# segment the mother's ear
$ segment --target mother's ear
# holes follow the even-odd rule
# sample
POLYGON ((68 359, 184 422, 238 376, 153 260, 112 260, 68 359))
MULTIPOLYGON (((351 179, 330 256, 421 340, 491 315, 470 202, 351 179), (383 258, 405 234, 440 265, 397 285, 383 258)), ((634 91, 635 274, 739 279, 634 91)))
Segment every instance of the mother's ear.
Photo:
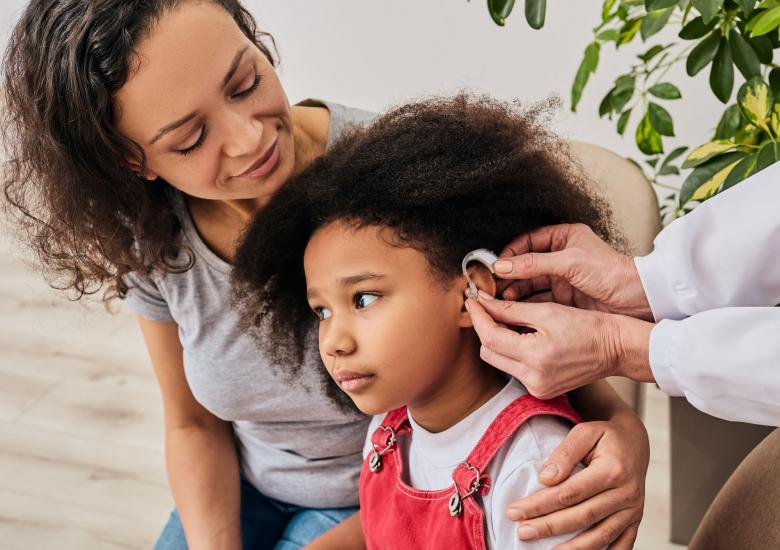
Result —
MULTIPOLYGON (((495 297, 497 292, 497 283, 492 273, 482 264, 475 262, 467 268, 471 279, 475 284, 477 289, 487 293, 491 296, 495 297)), ((462 300, 459 326, 463 328, 474 327, 470 315, 465 307, 466 296, 466 292, 469 288, 468 281, 465 276, 461 276, 456 284, 460 291, 460 299, 462 300)))
POLYGON ((139 177, 152 181, 156 180, 159 177, 158 174, 149 169, 148 167, 142 168, 141 164, 138 160, 131 158, 127 158, 126 160, 129 168, 139 177))

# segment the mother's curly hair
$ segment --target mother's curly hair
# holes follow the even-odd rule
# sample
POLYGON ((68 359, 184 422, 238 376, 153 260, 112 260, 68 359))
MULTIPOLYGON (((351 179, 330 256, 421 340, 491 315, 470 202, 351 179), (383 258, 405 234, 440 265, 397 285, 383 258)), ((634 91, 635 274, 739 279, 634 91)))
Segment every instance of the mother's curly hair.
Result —
MULTIPOLYGON (((172 208, 170 186, 162 180, 151 185, 131 171, 127 158, 145 159, 141 146, 122 135, 116 127, 114 95, 129 78, 135 49, 162 16, 187 0, 31 0, 13 31, 4 58, 5 103, 2 130, 7 159, 4 188, 7 209, 38 256, 53 285, 74 292, 76 299, 105 287, 104 299, 125 295, 127 288, 123 278, 128 272, 179 271, 183 266, 173 264, 180 227, 172 208)), ((246 37, 250 38, 270 61, 275 64, 273 38, 257 30, 254 19, 238 0, 206 0, 226 9, 246 37)))
POLYGON ((293 375, 302 362, 308 339, 317 321, 307 305, 303 257, 308 241, 318 229, 336 220, 354 227, 377 226, 391 229, 393 245, 416 248, 426 255, 433 274, 446 285, 461 273, 461 260, 468 251, 485 247, 499 252, 519 234, 552 223, 585 223, 602 237, 616 241, 608 205, 596 193, 572 158, 567 143, 546 129, 553 102, 545 102, 525 109, 483 97, 460 95, 450 98, 435 98, 402 106, 388 112, 363 129, 355 129, 279 191, 246 230, 236 255, 233 273, 233 300, 238 308, 244 329, 254 334, 262 349, 293 375))

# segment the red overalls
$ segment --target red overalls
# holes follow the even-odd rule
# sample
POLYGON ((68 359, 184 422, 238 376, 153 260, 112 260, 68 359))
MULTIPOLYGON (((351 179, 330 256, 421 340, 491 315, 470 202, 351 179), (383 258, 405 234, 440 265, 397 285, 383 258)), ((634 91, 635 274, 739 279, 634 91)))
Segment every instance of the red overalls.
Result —
POLYGON ((372 436, 374 449, 363 465, 360 481, 360 518, 368 550, 382 549, 403 550, 411 549, 486 550, 483 515, 481 507, 472 495, 486 495, 490 489, 490 480, 484 472, 497 452, 529 417, 540 415, 556 415, 576 423, 581 420, 564 396, 548 401, 541 401, 528 394, 515 400, 496 417, 465 461, 460 463, 453 472, 454 486, 439 490, 418 490, 403 482, 403 462, 397 437, 411 430, 405 406, 389 412, 372 436))

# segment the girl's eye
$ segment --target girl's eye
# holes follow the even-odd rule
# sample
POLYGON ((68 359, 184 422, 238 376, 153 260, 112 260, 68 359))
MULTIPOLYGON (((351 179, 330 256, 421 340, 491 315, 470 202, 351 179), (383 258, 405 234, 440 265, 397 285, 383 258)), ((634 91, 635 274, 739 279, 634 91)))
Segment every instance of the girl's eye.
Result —
POLYGON ((242 91, 238 92, 233 95, 233 98, 243 98, 248 96, 252 94, 258 88, 262 78, 261 74, 255 74, 253 82, 249 87, 242 91))
POLYGON ((327 308, 321 307, 317 307, 319 308, 314 308, 314 312, 316 316, 321 320, 319 321, 324 321, 332 315, 332 312, 327 308))
POLYGON ((355 295, 355 307, 358 309, 362 309, 367 307, 373 303, 380 297, 375 294, 367 293, 359 293, 355 295))

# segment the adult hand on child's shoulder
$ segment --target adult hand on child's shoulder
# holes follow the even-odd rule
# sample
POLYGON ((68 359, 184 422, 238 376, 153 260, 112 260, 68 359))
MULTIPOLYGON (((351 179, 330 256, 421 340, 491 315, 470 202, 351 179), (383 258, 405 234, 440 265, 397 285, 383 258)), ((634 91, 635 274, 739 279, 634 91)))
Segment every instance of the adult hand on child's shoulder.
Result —
POLYGON ((510 518, 518 522, 518 536, 525 540, 534 540, 579 530, 584 530, 568 542, 555 548, 559 550, 611 548, 616 549, 629 549, 633 547, 643 513, 646 475, 649 461, 649 443, 645 428, 635 415, 628 413, 617 415, 610 421, 585 422, 574 427, 548 460, 539 478, 547 487, 510 505, 507 511, 510 518), (568 477, 580 461, 586 465, 585 469, 568 477))

